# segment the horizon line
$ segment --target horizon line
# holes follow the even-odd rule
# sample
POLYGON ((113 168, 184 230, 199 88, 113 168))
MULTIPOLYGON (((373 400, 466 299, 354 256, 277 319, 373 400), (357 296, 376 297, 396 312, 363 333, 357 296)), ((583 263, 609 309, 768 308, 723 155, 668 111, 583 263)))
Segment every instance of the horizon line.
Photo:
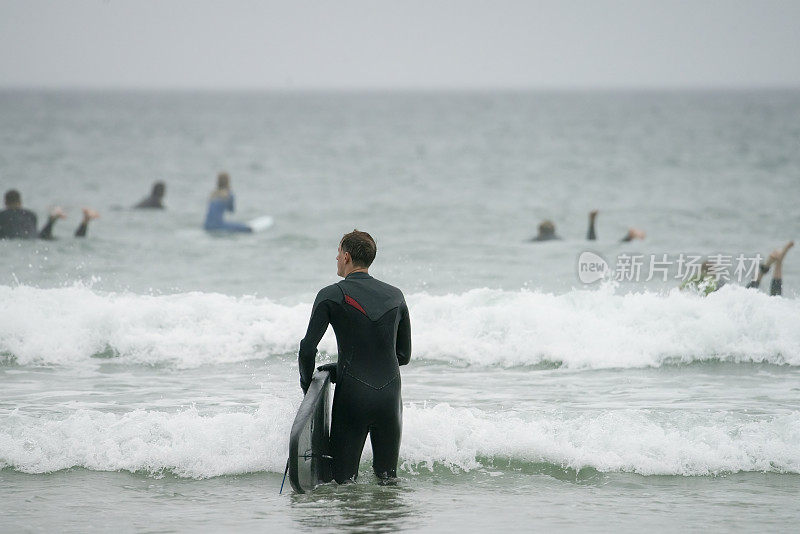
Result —
POLYGON ((718 92, 775 91, 793 91, 800 90, 800 84, 729 85, 719 84, 674 85, 578 85, 484 86, 351 86, 222 86, 200 85, 196 86, 142 85, 52 85, 18 84, 0 85, 0 92, 59 92, 139 92, 258 93, 475 93, 498 92, 516 93, 531 92, 718 92))

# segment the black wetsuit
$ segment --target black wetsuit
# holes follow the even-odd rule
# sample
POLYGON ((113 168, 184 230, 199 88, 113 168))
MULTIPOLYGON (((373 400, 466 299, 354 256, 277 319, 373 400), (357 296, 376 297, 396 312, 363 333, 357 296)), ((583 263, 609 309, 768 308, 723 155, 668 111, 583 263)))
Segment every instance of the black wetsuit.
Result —
POLYGON ((137 209, 145 208, 164 209, 162 202, 162 198, 158 196, 154 195, 150 195, 142 200, 133 207, 137 209))
MULTIPOLYGON (((0 212, 0 239, 10 238, 11 239, 17 238, 26 239, 38 238, 47 240, 54 239, 52 235, 53 226, 58 217, 50 216, 46 224, 38 234, 36 230, 37 220, 36 216, 32 211, 21 208, 10 208, 0 212)), ((85 220, 79 226, 75 233, 75 237, 85 237, 88 226, 85 220)))
MULTIPOLYGON (((586 239, 589 240, 596 240, 597 238, 594 219, 590 219, 590 221, 586 239)), ((619 240, 620 243, 633 241, 633 236, 629 233, 619 240)))
POLYGON ((32 211, 21 208, 8 208, 0 212, 0 238, 15 238, 28 239, 38 237, 36 229, 37 223, 37 217, 32 211))
POLYGON ((340 483, 355 479, 367 432, 370 436, 373 452, 373 468, 378 477, 395 477, 402 429, 402 410, 400 366, 409 363, 411 351, 411 338, 409 314, 402 292, 397 288, 374 279, 368 273, 356 272, 349 275, 342 281, 322 289, 317 295, 306 335, 300 344, 299 361, 301 386, 305 393, 313 374, 318 343, 331 323, 336 334, 338 349, 337 379, 332 410, 331 437, 332 470, 334 479, 340 483))
POLYGON ((596 240, 596 236, 595 223, 594 219, 590 218, 590 222, 588 231, 587 232, 587 240, 596 240))
POLYGON ((536 236, 530 239, 531 242, 540 242, 554 240, 561 240, 561 238, 553 233, 547 233, 543 234, 541 233, 536 236))
MULTIPOLYGON (((772 278, 770 286, 770 296, 782 296, 782 278, 772 278)), ((748 283, 747 288, 753 288, 758 289, 760 285, 760 280, 758 279, 752 281, 748 283)), ((763 264, 758 266, 761 271, 762 275, 768 272, 769 268, 763 264)))

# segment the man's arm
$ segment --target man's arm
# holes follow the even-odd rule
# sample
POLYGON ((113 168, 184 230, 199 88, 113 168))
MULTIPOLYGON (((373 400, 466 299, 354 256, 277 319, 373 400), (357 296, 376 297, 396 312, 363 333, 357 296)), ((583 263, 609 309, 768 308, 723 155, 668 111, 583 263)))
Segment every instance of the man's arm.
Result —
POLYGON ((411 355, 411 331, 409 314, 407 306, 404 301, 400 309, 401 317, 398 328, 396 343, 396 353, 399 365, 405 365, 409 363, 411 355))
POLYGON ((306 334, 300 345, 298 360, 301 388, 305 394, 311 382, 314 370, 316 353, 318 344, 325 333, 330 322, 330 309, 331 301, 328 296, 328 287, 319 292, 315 301, 306 334))

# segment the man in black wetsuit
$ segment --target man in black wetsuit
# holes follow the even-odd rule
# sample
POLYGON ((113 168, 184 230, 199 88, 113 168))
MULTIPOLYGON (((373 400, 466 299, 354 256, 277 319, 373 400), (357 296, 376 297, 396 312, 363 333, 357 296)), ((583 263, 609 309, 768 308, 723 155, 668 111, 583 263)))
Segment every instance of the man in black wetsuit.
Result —
POLYGON ((345 280, 323 288, 316 296, 306 336, 300 343, 299 362, 301 388, 306 392, 311 382, 318 344, 330 323, 333 327, 338 344, 338 362, 319 367, 330 370, 336 385, 332 411, 331 438, 332 470, 334 479, 339 483, 355 480, 364 444, 369 432, 372 446, 374 472, 380 479, 395 478, 402 430, 402 410, 400 366, 409 363, 411 352, 411 338, 409 314, 402 291, 371 277, 367 272, 376 254, 376 244, 368 233, 356 230, 343 236, 338 249, 337 274, 345 280))
MULTIPOLYGON (((21 196, 17 190, 12 189, 7 191, 4 198, 6 210, 0 211, 0 239, 31 239, 35 238, 46 239, 53 239, 52 232, 54 223, 65 216, 61 208, 55 208, 48 217, 48 221, 41 231, 37 233, 37 217, 33 212, 22 207, 21 196)), ((75 232, 75 237, 85 237, 89 221, 98 217, 97 213, 85 207, 83 211, 84 216, 81 224, 75 232)))
POLYGON ((21 201, 21 197, 18 191, 13 189, 6 191, 4 198, 5 209, 0 212, 0 238, 9 239, 17 238, 26 239, 39 237, 36 230, 37 222, 36 216, 32 211, 22 208, 21 201))
POLYGON ((133 207, 139 209, 145 208, 150 209, 164 209, 163 198, 165 194, 165 183, 161 181, 154 182, 154 184, 150 195, 142 200, 133 207))

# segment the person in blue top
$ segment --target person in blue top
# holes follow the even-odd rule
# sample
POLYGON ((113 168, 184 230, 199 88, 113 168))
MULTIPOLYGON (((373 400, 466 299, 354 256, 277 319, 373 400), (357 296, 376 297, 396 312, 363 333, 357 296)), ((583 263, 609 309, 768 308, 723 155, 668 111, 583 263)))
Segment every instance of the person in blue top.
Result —
POLYGON ((237 232, 243 232, 248 233, 253 231, 251 227, 245 224, 234 222, 224 221, 224 211, 234 212, 234 196, 230 188, 230 178, 227 173, 222 172, 218 174, 217 184, 217 188, 211 195, 204 224, 204 229, 210 231, 237 232))

